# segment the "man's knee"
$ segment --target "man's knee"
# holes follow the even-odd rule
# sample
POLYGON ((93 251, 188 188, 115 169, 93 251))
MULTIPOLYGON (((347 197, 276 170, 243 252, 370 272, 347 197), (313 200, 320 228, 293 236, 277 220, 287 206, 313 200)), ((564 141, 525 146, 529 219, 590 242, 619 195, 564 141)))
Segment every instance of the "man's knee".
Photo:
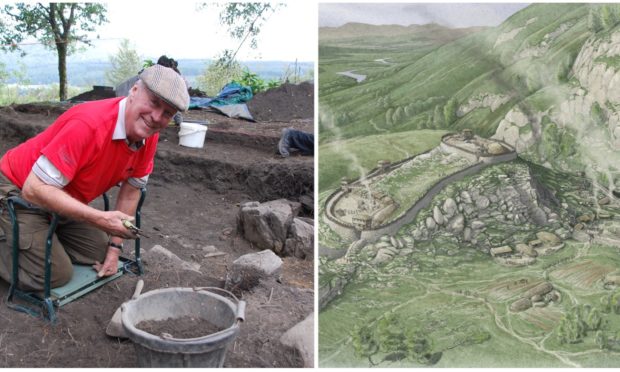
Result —
MULTIPOLYGON (((32 287, 33 290, 43 290, 45 283, 45 274, 46 266, 45 255, 47 235, 47 231, 39 231, 32 234, 20 234, 20 243, 27 243, 25 244, 20 244, 19 269, 20 282, 24 283, 24 287, 32 287)), ((51 248, 50 283, 52 288, 58 287, 64 285, 70 281, 73 274, 73 268, 72 263, 69 257, 65 252, 63 246, 54 235, 51 248)))
POLYGON ((66 284, 71 280, 73 273, 73 265, 69 259, 68 262, 64 262, 59 264, 52 263, 51 270, 51 288, 61 287, 66 284))

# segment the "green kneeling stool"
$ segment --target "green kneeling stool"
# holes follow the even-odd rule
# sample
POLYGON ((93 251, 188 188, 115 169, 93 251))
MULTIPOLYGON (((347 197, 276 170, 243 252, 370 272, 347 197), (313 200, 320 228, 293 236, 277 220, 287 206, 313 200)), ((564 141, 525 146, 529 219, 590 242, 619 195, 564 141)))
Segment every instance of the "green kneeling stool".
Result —
MULTIPOLYGON (((129 272, 138 275, 142 275, 144 271, 140 255, 140 238, 135 239, 135 259, 131 260, 124 257, 120 257, 118 270, 116 274, 98 279, 96 272, 88 265, 73 264, 73 275, 69 283, 61 287, 51 289, 51 252, 52 238, 58 222, 58 215, 53 213, 47 235, 45 253, 45 267, 44 288, 43 292, 35 292, 25 291, 18 288, 19 280, 18 276, 19 262, 19 227, 16 216, 15 205, 28 209, 37 209, 39 208, 17 196, 12 196, 6 199, 13 230, 12 255, 12 271, 11 282, 7 299, 7 306, 14 310, 27 313, 36 317, 42 317, 54 325, 57 319, 55 307, 60 307, 107 283, 129 272), (14 298, 22 299, 39 308, 13 303, 14 298)), ((140 228, 141 220, 141 208, 146 195, 146 188, 142 188, 139 202, 136 210, 135 225, 140 228)), ((109 197, 103 193, 104 209, 109 211, 109 197)))

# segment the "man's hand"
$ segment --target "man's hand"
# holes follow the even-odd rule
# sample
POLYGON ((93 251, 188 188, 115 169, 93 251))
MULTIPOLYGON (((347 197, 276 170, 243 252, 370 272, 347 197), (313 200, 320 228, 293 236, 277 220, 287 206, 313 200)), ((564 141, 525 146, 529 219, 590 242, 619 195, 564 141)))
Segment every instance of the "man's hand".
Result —
POLYGON ((118 248, 108 247, 108 249, 104 263, 102 264, 97 261, 95 263, 92 267, 98 272, 97 276, 101 278, 102 277, 114 275, 118 270, 118 259, 121 252, 118 248))
POLYGON ((127 239, 136 239, 137 235, 132 231, 125 226, 123 222, 125 220, 133 221, 134 217, 128 215, 122 212, 118 211, 105 211, 102 212, 97 224, 98 227, 114 236, 121 237, 127 239))

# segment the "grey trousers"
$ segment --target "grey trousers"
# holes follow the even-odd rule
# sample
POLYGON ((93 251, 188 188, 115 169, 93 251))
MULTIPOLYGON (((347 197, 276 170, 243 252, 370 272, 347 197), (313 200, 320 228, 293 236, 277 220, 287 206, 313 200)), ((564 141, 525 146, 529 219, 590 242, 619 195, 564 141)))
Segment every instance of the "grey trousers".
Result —
MULTIPOLYGON (((73 271, 72 263, 93 264, 97 261, 102 263, 105 258, 107 249, 108 235, 104 232, 90 225, 60 217, 52 242, 51 255, 51 287, 55 288, 63 285, 70 281, 73 271)), ((45 244, 52 214, 39 210, 30 210, 15 206, 19 230, 19 243, 20 247, 18 279, 20 289, 36 291, 43 290, 44 286, 45 264, 45 244)), ((0 173, 0 227, 5 233, 7 241, 0 242, 0 277, 10 283, 12 270, 12 253, 13 231, 10 216, 6 207, 6 197, 13 195, 18 195, 22 192, 0 173)))

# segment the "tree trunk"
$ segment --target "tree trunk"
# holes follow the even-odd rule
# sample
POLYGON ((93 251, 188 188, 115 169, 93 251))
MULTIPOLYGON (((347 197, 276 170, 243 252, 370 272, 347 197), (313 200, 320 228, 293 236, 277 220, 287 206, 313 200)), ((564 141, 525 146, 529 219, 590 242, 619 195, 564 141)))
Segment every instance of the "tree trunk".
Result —
POLYGON ((67 99, 67 79, 66 68, 67 48, 67 44, 62 42, 56 44, 58 55, 58 62, 59 84, 59 98, 61 102, 67 99))

